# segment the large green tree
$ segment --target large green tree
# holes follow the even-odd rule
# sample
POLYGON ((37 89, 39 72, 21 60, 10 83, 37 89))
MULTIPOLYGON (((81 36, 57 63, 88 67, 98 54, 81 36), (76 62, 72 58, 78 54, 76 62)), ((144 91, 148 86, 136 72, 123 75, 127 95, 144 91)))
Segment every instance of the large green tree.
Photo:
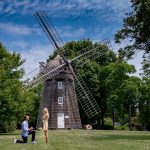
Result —
POLYGON ((32 90, 24 89, 23 88, 22 96, 22 100, 20 106, 20 111, 18 111, 18 125, 20 126, 22 118, 25 114, 27 114, 31 117, 30 118, 29 124, 35 128, 36 128, 37 118, 39 109, 40 99, 41 91, 43 86, 41 85, 43 84, 39 84, 38 86, 33 88, 32 90))
POLYGON ((0 45, 0 125, 3 131, 11 130, 11 128, 14 129, 17 119, 17 113, 19 109, 20 103, 22 99, 22 84, 20 80, 23 75, 24 71, 19 67, 23 64, 24 60, 22 60, 20 54, 16 54, 18 53, 8 51, 2 44, 1 42, 0 45))
POLYGON ((114 129, 114 125, 115 121, 119 120, 120 117, 121 119, 122 107, 122 103, 124 98, 119 98, 121 97, 119 93, 123 89, 122 86, 124 82, 130 78, 130 77, 131 76, 127 75, 135 72, 135 70, 134 66, 128 64, 124 62, 117 61, 116 63, 112 63, 107 66, 106 65, 103 69, 103 73, 107 72, 108 75, 106 76, 105 74, 105 78, 104 83, 108 94, 107 95, 107 101, 108 113, 111 117, 113 120, 113 127, 114 129))
POLYGON ((131 117, 136 116, 136 112, 138 107, 137 108, 138 102, 139 97, 140 99, 139 85, 140 87, 140 79, 136 77, 129 77, 128 79, 123 82, 120 88, 119 94, 119 98, 121 102, 122 108, 122 112, 123 116, 122 116, 123 118, 126 114, 128 115, 127 120, 127 122, 129 123, 129 127, 130 131, 132 128, 131 121, 131 117))
POLYGON ((123 49, 120 49, 119 52, 120 54, 128 59, 129 59, 136 53, 140 51, 143 53, 143 68, 145 76, 150 76, 150 0, 131 0, 133 11, 129 13, 125 14, 127 15, 125 19, 123 21, 123 27, 115 36, 115 40, 118 44, 119 43, 123 40, 127 39, 130 41, 127 46, 123 49))
POLYGON ((140 121, 142 125, 143 129, 145 129, 150 130, 150 79, 146 78, 144 79, 143 80, 143 81, 139 89, 140 89, 141 96, 138 103, 139 105, 139 113, 140 121))
POLYGON ((21 67, 21 66, 24 62, 20 55, 15 52, 10 52, 6 47, 5 48, 1 42, 0 45, 0 130, 6 132, 10 130, 15 130, 18 125, 19 129, 24 115, 26 114, 30 115, 30 123, 34 126, 36 127, 36 123, 39 104, 40 96, 40 94, 42 86, 40 85, 37 87, 29 91, 28 89, 23 89, 23 84, 21 79, 24 75, 24 71, 21 67))

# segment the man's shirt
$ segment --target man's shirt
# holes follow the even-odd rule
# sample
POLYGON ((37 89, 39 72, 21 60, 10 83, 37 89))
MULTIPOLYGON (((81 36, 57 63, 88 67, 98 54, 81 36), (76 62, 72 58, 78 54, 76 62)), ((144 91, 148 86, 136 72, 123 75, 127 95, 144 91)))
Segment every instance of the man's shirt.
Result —
POLYGON ((29 131, 28 125, 28 121, 24 120, 26 121, 23 121, 21 127, 22 133, 20 134, 24 137, 27 137, 28 135, 28 129, 29 131))

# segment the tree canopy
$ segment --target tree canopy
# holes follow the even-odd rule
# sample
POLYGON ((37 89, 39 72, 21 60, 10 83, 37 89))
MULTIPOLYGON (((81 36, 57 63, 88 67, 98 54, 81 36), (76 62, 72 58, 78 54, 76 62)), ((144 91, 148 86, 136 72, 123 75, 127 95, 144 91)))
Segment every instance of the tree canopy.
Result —
POLYGON ((36 114, 38 110, 37 110, 39 99, 37 94, 36 96, 38 90, 34 91, 23 90, 21 78, 22 78, 24 74, 24 70, 20 67, 24 62, 24 61, 21 57, 21 55, 16 53, 17 52, 10 52, 1 42, 0 45, 0 131, 4 131, 5 132, 16 129, 16 126, 19 125, 22 119, 25 114, 32 114, 32 118, 31 121, 33 120, 35 125, 35 123, 37 114, 36 114))
POLYGON ((128 59, 129 59, 135 54, 140 51, 143 53, 143 68, 145 75, 146 76, 150 76, 150 14, 150 1, 148 0, 131 0, 133 11, 126 14, 126 18, 124 18, 123 23, 123 27, 120 31, 119 30, 115 36, 115 40, 118 44, 119 43, 123 40, 128 39, 129 41, 128 45, 123 49, 120 49, 119 52, 128 59))
POLYGON ((18 54, 14 52, 9 52, 0 42, 0 124, 4 126, 4 130, 7 130, 8 125, 15 124, 16 118, 17 118, 17 114, 16 113, 18 112, 20 104, 22 97, 22 93, 20 92, 22 87, 21 81, 19 80, 23 75, 24 71, 23 70, 19 68, 23 63, 24 62, 21 58, 20 54, 18 54))

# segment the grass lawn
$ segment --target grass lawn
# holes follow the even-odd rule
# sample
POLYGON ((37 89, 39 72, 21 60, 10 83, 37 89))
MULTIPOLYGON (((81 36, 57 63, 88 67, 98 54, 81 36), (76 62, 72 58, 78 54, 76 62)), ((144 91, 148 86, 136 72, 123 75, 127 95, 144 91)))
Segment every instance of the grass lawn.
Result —
POLYGON ((16 138, 21 139, 20 135, 20 131, 16 131, 11 133, 4 134, 0 133, 0 150, 150 150, 150 133, 145 131, 144 132, 140 131, 111 131, 105 130, 107 131, 101 130, 50 130, 49 133, 49 143, 45 145, 44 139, 44 135, 42 131, 37 131, 36 136, 37 142, 39 143, 33 145, 30 141, 30 136, 28 144, 22 144, 16 143, 18 144, 13 144, 13 139, 16 138))

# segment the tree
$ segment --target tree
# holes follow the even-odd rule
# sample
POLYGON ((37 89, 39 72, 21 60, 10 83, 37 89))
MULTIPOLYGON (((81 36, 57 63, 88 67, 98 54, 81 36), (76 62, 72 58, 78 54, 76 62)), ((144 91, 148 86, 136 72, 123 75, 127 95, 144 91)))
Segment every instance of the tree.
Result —
POLYGON ((148 0, 131 0, 133 11, 130 13, 126 13, 127 17, 123 20, 123 27, 120 31, 119 30, 115 36, 115 41, 119 44, 122 40, 129 39, 130 41, 129 45, 124 48, 125 49, 120 49, 119 52, 120 54, 128 59, 129 59, 137 52, 142 51, 143 53, 143 69, 145 76, 149 76, 150 74, 150 14, 150 1, 148 0))
POLYGON ((113 120, 113 129, 114 127, 115 121, 119 120, 119 117, 121 117, 121 115, 117 115, 117 114, 121 114, 122 110, 122 98, 120 98, 119 92, 120 92, 122 84, 127 80, 130 78, 128 74, 134 73, 135 71, 135 69, 133 65, 130 65, 124 62, 117 61, 116 63, 111 63, 103 68, 103 72, 101 72, 106 74, 107 71, 107 77, 105 74, 105 78, 104 82, 107 92, 107 101, 108 113, 113 120))
POLYGON ((41 84, 37 85, 39 86, 33 88, 32 90, 24 89, 23 88, 22 99, 20 106, 20 110, 16 113, 18 113, 18 125, 20 126, 22 118, 25 114, 28 114, 30 117, 30 122, 29 122, 32 127, 36 128, 37 119, 39 108, 38 110, 40 102, 40 97, 43 85, 41 84))
POLYGON ((124 114, 122 115, 127 114, 128 114, 128 119, 129 127, 130 131, 132 129, 131 126, 131 117, 136 115, 137 108, 139 97, 140 99, 139 85, 140 87, 140 79, 137 77, 129 77, 128 79, 124 81, 120 87, 119 96, 120 102, 121 100, 122 108, 122 112, 124 112, 120 114, 124 114))
POLYGON ((138 103, 139 103, 139 112, 140 122, 142 123, 143 129, 145 129, 150 130, 150 116, 149 118, 150 114, 150 79, 148 78, 144 78, 142 83, 139 89, 141 94, 141 96, 138 103))
POLYGON ((42 85, 39 85, 35 88, 31 90, 23 89, 23 84, 21 80, 24 74, 24 70, 20 66, 25 62, 21 58, 20 54, 13 52, 8 51, 0 42, 0 130, 6 132, 11 130, 15 130, 17 125, 20 129, 20 125, 22 121, 24 115, 27 114, 31 116, 30 123, 34 126, 36 127, 36 123, 38 111, 40 96, 42 85))
POLYGON ((9 52, 0 42, 0 126, 2 130, 6 132, 6 131, 15 129, 16 122, 17 120, 17 116, 16 112, 18 111, 22 97, 22 84, 20 80, 23 75, 24 71, 22 70, 24 69, 18 68, 23 64, 24 60, 22 60, 20 54, 18 54, 14 52, 9 52))

